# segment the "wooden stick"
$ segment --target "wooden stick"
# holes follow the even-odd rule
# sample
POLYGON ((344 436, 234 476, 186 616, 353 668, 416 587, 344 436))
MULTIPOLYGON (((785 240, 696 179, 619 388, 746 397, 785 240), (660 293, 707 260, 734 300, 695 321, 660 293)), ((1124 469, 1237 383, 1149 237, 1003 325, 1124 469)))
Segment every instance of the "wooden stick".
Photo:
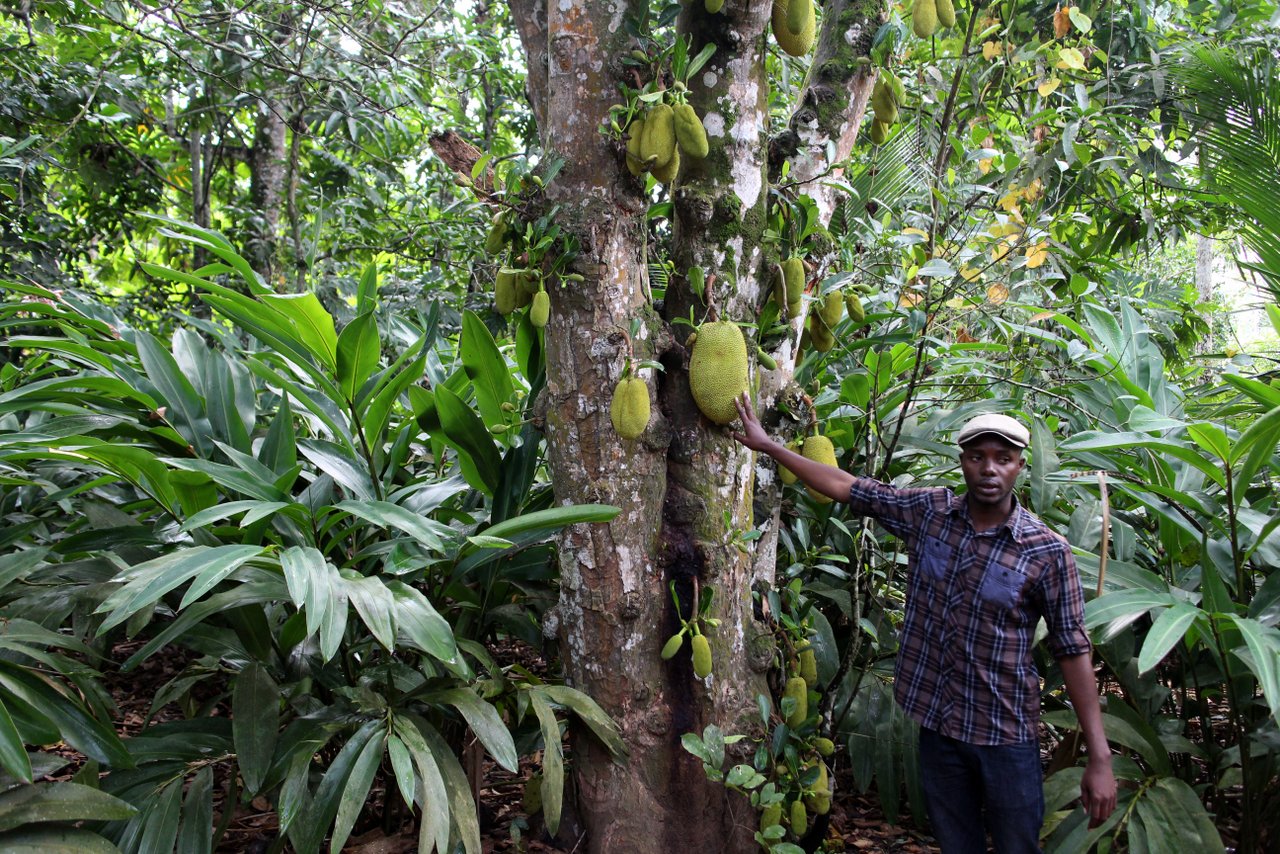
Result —
POLYGON ((1098 470, 1097 475, 1100 492, 1102 511, 1102 528, 1096 596, 1102 596, 1103 587, 1108 557, 1110 534, 1110 511, 1108 490, 1105 471, 1098 470))

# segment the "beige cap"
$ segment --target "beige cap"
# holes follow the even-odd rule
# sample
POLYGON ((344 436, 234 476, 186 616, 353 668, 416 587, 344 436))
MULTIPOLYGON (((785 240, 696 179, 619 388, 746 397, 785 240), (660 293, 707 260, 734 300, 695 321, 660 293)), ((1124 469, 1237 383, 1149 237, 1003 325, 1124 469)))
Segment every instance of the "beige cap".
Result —
POLYGON ((1026 449, 1030 440, 1030 433, 1026 427, 1011 417, 1001 414, 983 414, 970 419, 961 429, 956 439, 958 445, 962 445, 984 434, 995 434, 1017 447, 1026 449))

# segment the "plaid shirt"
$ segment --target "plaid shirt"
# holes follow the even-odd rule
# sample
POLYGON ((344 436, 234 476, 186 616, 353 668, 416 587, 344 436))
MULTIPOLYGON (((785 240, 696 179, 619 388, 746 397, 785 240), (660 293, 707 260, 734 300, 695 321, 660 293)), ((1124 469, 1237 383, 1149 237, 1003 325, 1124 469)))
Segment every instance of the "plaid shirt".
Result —
POLYGON ((908 545, 911 571, 895 679, 895 697, 906 713, 924 726, 964 742, 989 746, 1036 740, 1040 708, 1040 680, 1031 656, 1038 619, 1047 620, 1049 650, 1057 659, 1091 651, 1091 645, 1083 624, 1083 592, 1069 544, 1016 502, 1010 518, 999 528, 976 533, 971 523, 965 498, 945 488, 900 489, 869 479, 856 478, 849 501, 855 512, 871 517, 908 545))

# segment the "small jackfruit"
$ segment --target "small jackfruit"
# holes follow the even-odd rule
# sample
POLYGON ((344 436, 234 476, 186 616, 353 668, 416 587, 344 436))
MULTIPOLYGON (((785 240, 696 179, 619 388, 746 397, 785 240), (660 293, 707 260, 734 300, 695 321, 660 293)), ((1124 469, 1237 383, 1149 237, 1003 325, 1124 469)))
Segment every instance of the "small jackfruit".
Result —
POLYGON ((548 322, 550 307, 549 296, 544 289, 533 295, 531 306, 529 312, 529 318, 532 325, 538 328, 544 328, 548 322))
POLYGON ((806 804, 813 809, 815 815, 824 815, 829 813, 832 793, 829 775, 825 763, 818 761, 819 775, 811 790, 805 792, 803 797, 806 804))
POLYGON ((797 800, 792 803, 790 810, 790 823, 792 832, 798 837, 803 837, 806 833, 808 829, 808 817, 806 808, 802 800, 797 800))
POLYGON ((804 679, 798 675, 787 679, 784 691, 784 698, 791 698, 796 701, 792 712, 786 719, 787 726, 794 730, 800 727, 808 717, 808 686, 804 679))
POLYGON ((792 256, 782 262, 782 267, 785 285, 788 312, 789 316, 794 317, 800 313, 806 281, 806 276, 803 261, 799 256, 792 256))
POLYGON ((871 140, 874 145, 883 145, 887 140, 890 130, 890 125, 880 121, 878 119, 873 121, 871 129, 871 140))
POLYGON ((666 185, 671 185, 675 180, 680 169, 681 157, 678 146, 673 152, 671 157, 668 161, 665 166, 655 166, 651 171, 656 179, 666 185))
POLYGON ((816 19, 812 3, 807 3, 808 13, 803 20, 799 32, 793 32, 788 24, 788 11, 790 4, 787 0, 773 0, 771 23, 775 39, 780 47, 787 53, 796 57, 806 56, 813 47, 816 30, 816 19))
POLYGON ((746 343, 741 329, 732 321, 716 321, 703 324, 698 330, 690 360, 689 381, 692 394, 698 407, 705 416, 716 424, 726 425, 738 417, 735 402, 748 387, 748 364, 746 343))
POLYGON ((651 411, 648 387, 643 380, 635 376, 628 376, 621 380, 615 388, 610 408, 611 421, 615 430, 622 439, 632 440, 642 434, 648 423, 651 411))
MULTIPOLYGON (((816 435, 805 438, 801 455, 808 459, 831 466, 836 466, 836 458, 833 444, 828 437, 821 435, 816 435)), ((818 503, 830 503, 832 499, 808 487, 809 495, 818 503)))
POLYGON ((936 8, 937 19, 940 26, 947 28, 954 27, 956 22, 956 15, 953 0, 936 0, 935 4, 936 8))
POLYGON ((499 270, 495 284, 495 307, 499 314, 506 316, 516 309, 518 291, 515 280, 516 274, 499 270))
POLYGON ((761 814, 760 823, 759 827, 762 833, 771 827, 781 824, 782 814, 782 802, 777 802, 765 806, 761 814))
POLYGON ((712 659, 709 641, 705 635, 698 634, 691 637, 691 648, 694 673, 700 679, 704 679, 712 673, 712 659))
POLYGON ((680 650, 683 644, 684 635, 683 632, 678 632, 670 638, 664 645, 660 655, 663 660, 670 660, 680 650))
POLYGON ((685 154, 700 159, 706 157, 709 152, 709 146, 704 126, 693 107, 686 102, 673 106, 675 132, 678 144, 685 154))
POLYGON ((834 754, 835 747, 834 743, 830 738, 820 737, 814 740, 814 744, 815 748, 820 755, 824 757, 829 757, 834 754))
POLYGON ((920 38, 929 38, 933 36, 937 29, 939 19, 936 0, 915 0, 912 11, 912 24, 915 35, 920 38))
POLYGON ((815 651, 810 647, 806 647, 799 652, 799 673, 809 687, 816 687, 818 679, 815 651))
POLYGON ((842 294, 838 291, 832 291, 825 296, 818 312, 821 321, 830 330, 834 330, 844 315, 845 304, 842 294))
POLYGON ((492 219, 490 228, 487 234, 485 244, 485 251, 491 255, 499 253, 505 245, 508 227, 506 211, 499 211, 492 219))
POLYGON ((861 295, 858 291, 850 289, 845 295, 846 311, 851 320, 856 324, 861 324, 865 319, 865 309, 862 302, 861 295))
POLYGON ((633 176, 640 176, 646 169, 646 165, 642 156, 642 140, 645 124, 643 117, 637 117, 630 125, 628 129, 629 136, 626 147, 626 161, 628 169, 633 176))
POLYGON ((808 325, 809 341, 814 350, 824 353, 829 352, 833 349, 835 341, 834 335, 831 330, 822 323, 820 318, 816 316, 811 316, 808 325))
POLYGON ((674 123, 674 112, 668 104, 658 104, 651 109, 645 118, 641 146, 641 161, 653 161, 653 171, 668 165, 676 149, 676 141, 674 123))
POLYGON ((771 371, 777 369, 777 364, 775 359, 768 353, 762 349, 757 348, 757 355, 759 364, 765 369, 771 371))
POLYGON ((871 101, 874 113, 875 120, 891 125, 898 121, 898 107, 892 88, 886 80, 882 78, 877 80, 873 90, 871 101))
POLYGON ((704 0, 704 5, 707 13, 714 14, 719 13, 724 4, 724 0, 704 0))

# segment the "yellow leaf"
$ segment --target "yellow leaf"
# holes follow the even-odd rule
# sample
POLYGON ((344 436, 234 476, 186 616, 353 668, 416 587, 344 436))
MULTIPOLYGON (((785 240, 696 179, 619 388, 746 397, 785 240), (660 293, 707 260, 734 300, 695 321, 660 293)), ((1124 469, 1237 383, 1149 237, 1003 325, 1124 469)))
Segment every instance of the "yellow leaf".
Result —
POLYGON ((992 158, 985 158, 978 161, 978 165, 981 173, 984 175, 988 174, 992 168, 992 158))
POLYGON ((1021 192, 1015 183, 1010 189, 1008 193, 1000 199, 998 206, 1003 210, 1007 212, 1011 212, 1016 209, 1022 196, 1021 192))
POLYGON ((987 298, 989 302, 996 305, 1000 305, 1008 299, 1010 293, 1008 287, 1000 283, 996 283, 988 287, 987 292, 987 298))
POLYGON ((992 260, 996 262, 1000 261, 1006 257, 1013 248, 1015 240, 1006 240, 998 243, 992 248, 992 260))
POLYGON ((1023 189, 1022 194, 1024 200, 1031 202, 1038 200, 1043 194, 1043 184, 1040 178, 1036 178, 1033 182, 1023 189))
POLYGON ((1065 69, 1083 70, 1085 66, 1084 56, 1080 50, 1075 48, 1063 48, 1060 52, 1056 68, 1065 69))
POLYGON ((983 44, 982 52, 984 60, 990 61, 998 57, 1001 52, 1001 43, 994 41, 988 41, 983 44))
POLYGON ((1034 323, 1053 318, 1056 316, 1055 312, 1049 311, 1042 311, 1032 316, 1029 320, 1029 322, 1034 323))
POLYGON ((917 227, 905 227, 902 233, 905 235, 916 235, 927 238, 928 234, 926 231, 917 227))
POLYGON ((903 291, 900 297, 899 306, 906 307, 912 307, 919 304, 923 298, 920 294, 907 291, 903 291))
POLYGON ((1040 83, 1037 88, 1038 94, 1042 97, 1046 97, 1057 89, 1061 82, 1059 78, 1054 77, 1046 80, 1040 83))
POLYGON ((1048 255, 1047 241, 1042 241, 1027 248, 1025 252, 1026 262, 1027 267, 1033 269, 1043 265, 1047 261, 1048 255))
POLYGON ((964 265, 959 271, 962 277, 968 282, 972 282, 978 279, 982 276, 981 270, 970 265, 964 265))

